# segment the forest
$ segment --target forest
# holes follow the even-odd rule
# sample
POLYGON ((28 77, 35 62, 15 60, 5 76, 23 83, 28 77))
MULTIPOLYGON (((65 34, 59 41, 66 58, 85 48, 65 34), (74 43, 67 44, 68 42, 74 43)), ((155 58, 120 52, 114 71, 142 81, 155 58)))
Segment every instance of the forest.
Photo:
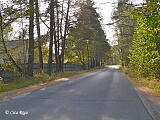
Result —
POLYGON ((16 71, 20 74, 26 74, 32 77, 34 76, 33 67, 35 62, 39 64, 39 69, 43 72, 43 64, 46 63, 48 64, 47 74, 51 75, 53 71, 52 68, 52 63, 56 64, 55 72, 63 72, 63 67, 65 62, 83 65, 83 69, 85 70, 88 64, 88 69, 93 68, 96 66, 99 66, 105 63, 109 55, 110 46, 106 38, 106 35, 101 25, 101 17, 97 12, 94 6, 94 2, 91 0, 82 1, 78 0, 46 0, 42 1, 38 0, 12 0, 5 3, 1 3, 0 22, 1 37, 2 46, 2 50, 5 54, 5 64, 1 65, 1 69, 8 69, 16 71), (23 42, 23 46, 25 44, 23 51, 19 50, 22 55, 23 60, 18 59, 14 56, 17 56, 17 51, 12 52, 13 49, 7 47, 7 41, 11 41, 13 39, 23 42), (13 24, 19 24, 18 38, 12 35, 13 28, 13 24), (27 69, 26 71, 19 65, 22 64, 27 65, 27 69))
POLYGON ((97 11, 93 0, 20 0, 10 0, 9 2, 0 2, 0 44, 1 46, 0 51, 6 55, 3 56, 4 64, 1 64, 1 70, 8 70, 17 72, 22 75, 26 75, 32 77, 34 76, 34 63, 38 63, 39 68, 42 72, 44 68, 44 64, 48 64, 47 73, 50 76, 53 72, 52 65, 54 62, 56 66, 54 72, 63 72, 64 64, 67 63, 82 65, 84 70, 93 68, 99 66, 110 64, 118 64, 127 73, 131 73, 136 76, 140 76, 152 80, 159 81, 160 77, 160 4, 160 0, 147 0, 140 4, 132 3, 132 0, 118 0, 116 4, 117 4, 113 11, 112 18, 113 22, 105 25, 115 25, 115 33, 114 37, 118 44, 110 45, 109 43, 104 30, 102 26, 103 22, 101 15, 97 11), (7 41, 11 41, 13 40, 20 41, 23 45, 23 51, 13 51, 8 44, 7 41), (14 38, 13 29, 14 29, 13 24, 17 24, 19 30, 14 38), (18 54, 21 59, 17 59, 18 54), (27 70, 23 69, 27 67, 27 70))
POLYGON ((153 77, 160 78, 160 23, 160 5, 158 1, 159 0, 148 0, 140 5, 136 5, 129 2, 129 0, 119 0, 117 7, 114 11, 112 17, 112 19, 116 21, 116 35, 118 43, 119 44, 112 47, 114 48, 112 48, 114 52, 118 57, 123 68, 124 67, 128 67, 133 72, 138 75, 138 74, 145 77, 153 77))

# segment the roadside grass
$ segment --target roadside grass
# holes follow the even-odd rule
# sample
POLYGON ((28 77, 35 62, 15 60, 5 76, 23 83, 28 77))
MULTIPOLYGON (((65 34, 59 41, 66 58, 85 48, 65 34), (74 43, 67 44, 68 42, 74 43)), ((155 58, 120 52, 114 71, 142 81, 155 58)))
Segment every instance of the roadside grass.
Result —
POLYGON ((4 83, 0 83, 0 93, 10 91, 21 88, 27 87, 32 85, 39 84, 54 80, 62 78, 70 77, 82 74, 89 72, 90 72, 98 70, 109 67, 107 66, 102 66, 100 67, 96 67, 93 69, 88 70, 76 71, 65 71, 63 72, 64 73, 58 72, 53 73, 50 77, 48 74, 42 72, 42 73, 35 74, 34 77, 16 77, 11 80, 11 81, 4 83))
POLYGON ((124 67, 123 69, 121 66, 120 70, 121 69, 123 73, 127 75, 130 79, 130 80, 135 82, 147 88, 148 88, 157 93, 160 93, 160 79, 159 79, 152 77, 148 77, 146 78, 140 75, 134 71, 129 69, 129 68, 124 67))

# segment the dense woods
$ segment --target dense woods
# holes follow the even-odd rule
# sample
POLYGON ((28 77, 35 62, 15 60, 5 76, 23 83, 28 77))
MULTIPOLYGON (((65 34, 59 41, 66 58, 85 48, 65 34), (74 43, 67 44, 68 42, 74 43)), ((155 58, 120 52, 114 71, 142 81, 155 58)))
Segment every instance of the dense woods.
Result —
POLYGON ((12 0, 8 2, 0 2, 0 34, 1 50, 7 55, 3 58, 5 64, 1 64, 1 68, 4 70, 13 70, 18 72, 21 74, 28 74, 29 77, 34 75, 33 69, 34 63, 38 63, 40 71, 42 72, 44 63, 48 63, 48 68, 47 73, 50 75, 54 72, 63 72, 64 63, 78 64, 83 66, 83 69, 90 69, 105 64, 119 64, 123 67, 127 67, 136 73, 145 77, 151 77, 160 78, 160 10, 159 12, 160 3, 156 0, 148 0, 141 4, 134 4, 129 0, 118 0, 117 6, 114 10, 112 16, 113 23, 107 25, 111 25, 115 23, 115 36, 118 44, 111 46, 109 44, 102 26, 102 19, 94 6, 95 4, 93 0, 28 0, 12 0), (11 41, 14 40, 22 41, 24 50, 20 52, 11 52, 11 48, 7 46, 6 41, 11 41), (16 24, 19 28, 18 36, 14 37, 13 30, 13 26, 16 24), (20 60, 16 58, 19 54, 22 54, 23 62, 19 62, 20 60), (57 64, 53 71, 52 63, 57 64), (23 69, 27 67, 27 70, 23 69))
POLYGON ((63 67, 64 63, 67 63, 83 65, 83 69, 88 69, 105 64, 109 56, 110 46, 107 39, 104 31, 101 25, 101 18, 95 9, 93 0, 43 0, 10 0, 12 1, 1 2, 0 21, 0 41, 3 43, 1 51, 4 51, 7 57, 3 58, 5 63, 1 65, 1 68, 9 68, 12 72, 12 70, 17 71, 21 74, 33 77, 34 75, 34 63, 38 63, 40 71, 43 72, 43 64, 46 63, 48 64, 48 68, 47 72, 50 76, 53 72, 52 62, 56 64, 55 72, 63 72, 63 67), (17 54, 13 54, 13 50, 6 45, 6 41, 12 41, 14 40, 23 42, 23 52, 22 50, 17 54), (14 25, 18 25, 15 27, 19 27, 19 31, 15 34, 19 34, 16 37, 12 34, 14 25), (18 54, 22 54, 24 60, 17 59, 18 54), (27 70, 23 69, 27 67, 27 70), (10 36, 11 37, 5 37, 10 36))
POLYGON ((90 0, 86 0, 88 1, 80 3, 76 6, 80 8, 79 9, 75 14, 75 18, 76 20, 71 28, 68 36, 66 54, 67 59, 68 59, 73 62, 79 63, 83 65, 83 69, 87 69, 85 68, 86 66, 84 65, 88 64, 88 69, 104 64, 107 59, 107 51, 111 50, 110 49, 110 46, 107 41, 106 36, 102 28, 99 14, 97 13, 95 8, 93 7, 94 3, 90 0))
POLYGON ((122 66, 125 67, 129 67, 130 70, 134 71, 135 74, 144 76, 145 77, 154 77, 159 78, 160 76, 160 24, 159 26, 160 20, 160 3, 156 0, 148 0, 142 4, 138 5, 132 4, 131 1, 127 0, 119 0, 117 8, 115 9, 113 14, 112 19, 117 21, 116 24, 116 33, 118 41, 118 43, 116 51, 118 51, 117 55, 119 58, 122 66))

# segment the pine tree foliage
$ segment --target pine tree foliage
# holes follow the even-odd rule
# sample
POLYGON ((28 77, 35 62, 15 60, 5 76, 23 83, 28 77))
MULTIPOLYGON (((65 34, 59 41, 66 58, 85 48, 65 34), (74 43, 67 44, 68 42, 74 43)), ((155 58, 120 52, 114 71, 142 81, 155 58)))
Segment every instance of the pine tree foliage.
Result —
POLYGON ((96 10, 93 6, 94 4, 92 0, 86 0, 88 1, 83 1, 83 2, 79 4, 79 10, 75 15, 76 19, 75 24, 71 29, 69 33, 69 36, 67 42, 66 58, 70 61, 78 62, 83 65, 83 69, 85 69, 85 64, 88 64, 88 68, 100 65, 100 64, 104 63, 106 52, 107 51, 110 49, 109 45, 106 39, 106 36, 102 28, 100 21, 100 17, 96 10))
POLYGON ((130 0, 119 0, 118 3, 117 7, 114 11, 112 17, 112 19, 118 21, 116 24, 117 28, 116 26, 116 33, 118 44, 118 50, 116 51, 119 51, 119 56, 118 56, 120 60, 120 64, 123 66, 127 66, 129 63, 129 49, 131 48, 132 44, 134 31, 134 27, 136 24, 135 20, 134 19, 130 17, 131 11, 133 7, 134 6, 132 6, 128 4, 125 4, 130 0))

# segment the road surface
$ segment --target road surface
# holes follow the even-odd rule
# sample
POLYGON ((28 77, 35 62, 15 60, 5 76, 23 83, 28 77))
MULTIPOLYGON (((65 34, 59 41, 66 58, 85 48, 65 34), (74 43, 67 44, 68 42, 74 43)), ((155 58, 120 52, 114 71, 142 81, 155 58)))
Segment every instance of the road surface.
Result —
POLYGON ((153 120, 152 116, 149 113, 147 109, 128 80, 123 75, 116 67, 112 66, 112 67, 98 71, 87 74, 74 79, 37 90, 31 92, 24 95, 19 96, 7 99, 0 100, 0 120, 153 120))

